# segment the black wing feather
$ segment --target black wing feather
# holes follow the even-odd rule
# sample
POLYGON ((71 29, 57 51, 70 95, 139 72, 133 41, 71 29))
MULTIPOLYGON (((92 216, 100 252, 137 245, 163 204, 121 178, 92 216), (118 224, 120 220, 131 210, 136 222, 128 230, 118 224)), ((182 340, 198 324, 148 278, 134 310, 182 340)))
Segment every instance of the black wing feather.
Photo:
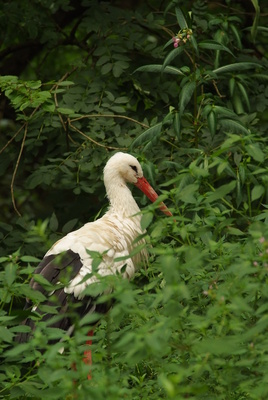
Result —
MULTIPOLYGON (((68 249, 66 252, 54 255, 54 254, 44 257, 34 272, 34 274, 38 274, 42 276, 55 287, 55 289, 52 294, 38 282, 33 277, 30 282, 30 286, 35 290, 37 290, 44 294, 47 298, 47 300, 36 306, 31 300, 27 299, 24 309, 27 310, 32 310, 34 306, 34 313, 42 316, 42 321, 48 321, 51 319, 55 319, 55 314, 42 312, 42 305, 55 306, 58 316, 57 321, 47 325, 55 328, 59 328, 67 331, 74 322, 69 314, 70 308, 75 309, 78 315, 85 315, 92 306, 92 299, 88 298, 83 302, 72 295, 65 293, 63 285, 59 282, 64 278, 69 281, 76 276, 83 264, 82 263, 79 255, 68 249), (57 290, 57 284, 61 287, 57 290), (77 304, 76 308, 72 305, 77 304)), ((23 325, 31 326, 31 333, 20 333, 16 338, 19 343, 28 341, 36 325, 30 315, 26 320, 23 321, 23 325)))
MULTIPOLYGON (((47 300, 38 305, 33 304, 31 300, 27 300, 24 309, 29 310, 35 309, 32 313, 41 315, 41 320, 48 322, 48 326, 62 329, 66 331, 79 319, 83 316, 94 311, 101 313, 105 313, 109 309, 108 305, 101 304, 96 305, 94 301, 95 299, 88 296, 82 300, 79 300, 71 294, 67 294, 64 290, 64 284, 60 284, 59 282, 73 279, 76 276, 83 264, 82 263, 79 255, 70 250, 56 255, 49 255, 44 258, 37 267, 34 274, 40 274, 49 282, 54 286, 56 286, 55 290, 51 293, 38 282, 33 277, 30 282, 30 286, 35 290, 39 291, 47 297, 47 300), (57 312, 55 319, 55 314, 49 313, 42 311, 42 305, 54 306, 57 312), (60 288, 56 289, 59 283, 60 288), (49 322, 51 320, 51 325, 49 322)), ((28 341, 36 325, 30 315, 22 324, 31 327, 31 333, 20 333, 16 339, 20 343, 28 341)))

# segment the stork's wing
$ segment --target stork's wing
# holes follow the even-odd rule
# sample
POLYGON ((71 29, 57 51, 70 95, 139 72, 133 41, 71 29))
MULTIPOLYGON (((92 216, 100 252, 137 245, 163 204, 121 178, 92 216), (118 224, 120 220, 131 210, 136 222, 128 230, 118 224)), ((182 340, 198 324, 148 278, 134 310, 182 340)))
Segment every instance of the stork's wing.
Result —
MULTIPOLYGON (((51 327, 63 329, 71 334, 75 321, 88 313, 96 312, 101 313, 107 313, 108 305, 95 303, 94 299, 88 296, 83 302, 73 295, 66 292, 64 282, 72 280, 79 272, 82 267, 82 263, 79 255, 70 250, 59 254, 46 256, 37 267, 34 273, 40 275, 53 285, 54 289, 53 291, 48 290, 45 286, 39 283, 40 279, 31 278, 30 285, 34 290, 39 291, 47 297, 47 300, 38 305, 33 304, 30 300, 27 300, 24 309, 32 310, 33 316, 41 315, 42 321, 52 321, 47 324, 51 327), (49 306, 53 307, 53 313, 47 312, 48 308, 43 306, 49 306)), ((17 342, 26 342, 35 328, 34 320, 30 316, 22 323, 31 327, 31 333, 22 333, 17 336, 17 342)))
MULTIPOLYGON (((82 263, 78 254, 70 250, 68 250, 59 254, 45 256, 35 270, 34 274, 38 274, 42 275, 45 279, 53 285, 58 284, 63 276, 66 276, 67 272, 72 280, 82 267, 82 263)), ((35 281, 34 276, 30 282, 30 286, 35 290, 37 290, 44 294, 46 291, 41 284, 35 281)))
POLYGON ((61 253, 68 249, 79 255, 82 265, 74 276, 70 280, 70 284, 64 289, 67 293, 72 294, 77 298, 82 299, 84 290, 87 286, 98 281, 98 279, 95 275, 96 271, 99 276, 104 276, 116 274, 121 274, 125 278, 131 279, 135 272, 134 260, 129 256, 133 248, 133 242, 137 236, 137 225, 130 219, 123 222, 118 215, 112 215, 108 213, 100 219, 92 223, 88 223, 76 231, 70 233, 58 241, 47 253, 47 255, 61 253), (97 271, 93 269, 94 261, 94 253, 99 255, 99 262, 97 267, 97 271))
MULTIPOLYGON (((49 321, 49 326, 68 330, 73 324, 70 313, 75 307, 75 316, 84 315, 95 311, 99 313, 105 312, 110 308, 110 304, 96 304, 96 299, 84 294, 85 287, 98 282, 98 277, 114 274, 121 273, 123 277, 129 279, 133 277, 138 259, 130 258, 130 254, 133 249, 133 242, 140 232, 137 223, 130 218, 122 220, 120 216, 108 212, 105 216, 95 222, 89 223, 77 230, 68 234, 53 245, 37 268, 35 272, 47 280, 54 287, 48 289, 40 284, 40 279, 33 278, 30 283, 32 288, 41 292, 48 298, 46 304, 55 306, 58 314, 45 313, 43 304, 37 305, 27 302, 26 308, 41 314, 43 321, 49 321), (97 253, 101 257, 96 276, 93 266, 95 260, 91 253, 97 253)), ((24 323, 34 329, 34 322, 28 317, 24 323)), ((21 334, 18 341, 24 341, 28 339, 28 335, 21 334)))

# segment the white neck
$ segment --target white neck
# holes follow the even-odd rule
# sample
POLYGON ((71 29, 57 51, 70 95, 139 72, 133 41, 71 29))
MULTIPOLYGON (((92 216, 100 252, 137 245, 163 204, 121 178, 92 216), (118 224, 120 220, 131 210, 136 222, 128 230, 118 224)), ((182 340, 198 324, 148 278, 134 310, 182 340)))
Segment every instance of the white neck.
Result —
POLYGON ((117 176, 110 177, 111 179, 105 183, 107 195, 110 201, 110 210, 125 217, 130 217, 140 212, 140 210, 136 202, 133 197, 131 192, 126 183, 121 177, 117 176))

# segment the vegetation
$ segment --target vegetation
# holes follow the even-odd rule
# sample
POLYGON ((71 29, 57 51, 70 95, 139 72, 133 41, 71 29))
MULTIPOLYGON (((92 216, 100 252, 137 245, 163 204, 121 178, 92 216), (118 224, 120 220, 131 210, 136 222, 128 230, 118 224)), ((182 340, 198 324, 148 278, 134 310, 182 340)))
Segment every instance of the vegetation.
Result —
MULTIPOLYGON (((0 156, 1 194, 0 269, 0 399, 15 399, 173 399, 266 400, 268 395, 268 342, 267 337, 268 281, 268 159, 267 22, 268 8, 265 0, 211 2, 203 0, 183 1, 100 2, 92 0, 74 1, 70 0, 40 1, 3 0, 0 6, 1 37, 0 58, 1 117, 0 156), (175 216, 164 217, 137 192, 133 191, 143 210, 143 227, 147 229, 150 258, 148 268, 141 268, 132 282, 124 281, 118 276, 109 277, 99 285, 113 285, 114 306, 97 326, 92 344, 93 360, 91 380, 86 379, 90 369, 82 361, 86 336, 96 317, 77 320, 73 311, 76 328, 73 338, 64 337, 65 353, 59 354, 63 332, 48 327, 35 316, 37 328, 30 343, 14 344, 15 335, 24 329, 20 324, 27 314, 23 309, 25 297, 42 303, 43 297, 29 289, 28 283, 38 262, 52 243, 64 234, 103 214, 107 206, 101 175, 107 158, 116 150, 128 151, 141 161, 146 177, 157 189, 175 216)), ((108 296, 100 296, 99 301, 106 301, 108 296)))

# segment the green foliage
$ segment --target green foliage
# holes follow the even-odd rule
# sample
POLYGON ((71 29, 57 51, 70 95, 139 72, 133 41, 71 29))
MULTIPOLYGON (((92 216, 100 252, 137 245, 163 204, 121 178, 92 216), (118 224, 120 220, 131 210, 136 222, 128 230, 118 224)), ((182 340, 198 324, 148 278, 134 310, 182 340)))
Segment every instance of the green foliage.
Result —
MULTIPOLYGON (((1 41, 0 81, 1 95, 0 175, 1 179, 0 268, 0 398, 7 399, 121 399, 179 399, 266 400, 268 395, 267 354, 268 181, 267 120, 267 6, 264 1, 241 2, 223 1, 216 3, 197 0, 188 4, 182 1, 144 1, 124 9, 122 4, 92 1, 75 2, 58 0, 35 2, 5 1, 0 5, 1 41), (140 269, 133 282, 124 281, 118 276, 112 276, 87 289, 88 295, 98 295, 98 302, 114 301, 114 305, 96 327, 91 348, 93 353, 92 380, 86 379, 90 368, 82 362, 88 332, 100 316, 96 315, 78 319, 75 307, 69 311, 76 327, 72 338, 49 326, 35 313, 36 330, 28 343, 14 344, 15 335, 28 330, 19 324, 29 313, 22 308, 26 297, 57 318, 55 307, 42 305, 45 296, 30 289, 28 284, 35 267, 48 248, 62 235, 103 214, 107 206, 101 175, 106 160, 115 150, 128 151, 139 157, 146 176, 172 210, 174 217, 163 217, 142 196, 137 199, 143 210, 142 226, 148 231, 149 265, 140 269), (113 288, 113 294, 99 295, 106 287, 113 288)), ((94 254, 97 267, 100 255, 94 254)))

